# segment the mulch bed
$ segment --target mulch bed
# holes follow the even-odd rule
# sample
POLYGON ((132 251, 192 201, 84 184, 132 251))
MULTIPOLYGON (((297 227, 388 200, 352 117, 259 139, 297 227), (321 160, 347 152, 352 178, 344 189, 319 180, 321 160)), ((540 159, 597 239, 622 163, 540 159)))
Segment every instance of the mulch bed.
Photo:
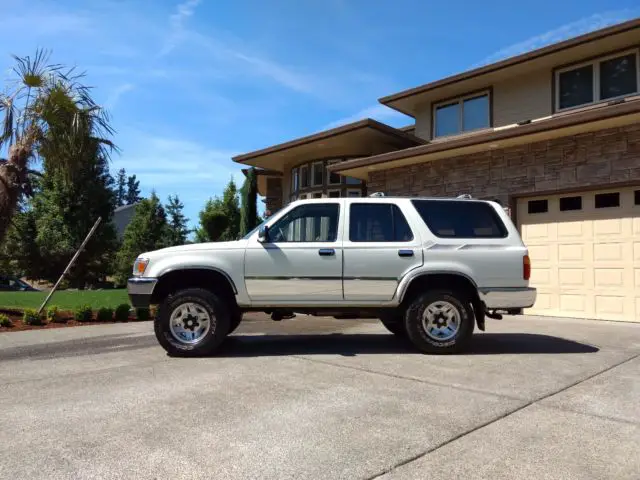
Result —
POLYGON ((14 310, 4 310, 0 309, 0 313, 7 315, 13 322, 13 327, 0 327, 0 333, 5 332, 11 332, 31 330, 37 330, 94 325, 100 325, 120 323, 138 322, 147 320, 139 320, 131 314, 126 322, 113 321, 99 321, 95 320, 95 315, 91 321, 85 322, 80 322, 73 319, 73 312, 61 311, 60 314, 61 318, 67 319, 66 323, 56 322, 47 323, 41 326, 27 325, 23 323, 23 319, 22 312, 14 310))

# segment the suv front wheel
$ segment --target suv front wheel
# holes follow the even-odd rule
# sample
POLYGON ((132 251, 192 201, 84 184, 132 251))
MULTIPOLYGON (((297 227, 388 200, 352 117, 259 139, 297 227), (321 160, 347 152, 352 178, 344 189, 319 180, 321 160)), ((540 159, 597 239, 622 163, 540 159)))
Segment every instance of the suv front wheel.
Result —
POLYGON ((161 345, 170 355, 179 356, 195 356, 211 354, 217 349, 229 332, 231 319, 229 310, 222 299, 213 292, 198 288, 191 288, 179 291, 165 299, 159 307, 154 326, 156 337, 161 345))
POLYGON ((420 350, 425 353, 451 353, 460 352, 468 344, 474 329, 474 317, 470 302, 460 294, 453 291, 440 290, 427 292, 416 297, 407 308, 405 319, 405 328, 410 341, 420 350))

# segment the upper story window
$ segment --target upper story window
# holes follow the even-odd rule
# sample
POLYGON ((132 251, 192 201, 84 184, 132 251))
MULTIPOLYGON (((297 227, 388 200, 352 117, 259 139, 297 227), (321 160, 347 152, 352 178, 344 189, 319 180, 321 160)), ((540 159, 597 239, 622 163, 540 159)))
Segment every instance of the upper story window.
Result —
POLYGON ((638 93, 640 89, 639 81, 640 77, 638 70, 639 65, 638 50, 634 50, 603 57, 583 63, 558 70, 555 74, 556 90, 556 111, 592 104, 603 101, 611 100, 638 93))
POLYGON ((440 137, 457 134, 490 127, 490 109, 489 92, 470 95, 455 100, 443 102, 434 106, 434 137, 440 137))

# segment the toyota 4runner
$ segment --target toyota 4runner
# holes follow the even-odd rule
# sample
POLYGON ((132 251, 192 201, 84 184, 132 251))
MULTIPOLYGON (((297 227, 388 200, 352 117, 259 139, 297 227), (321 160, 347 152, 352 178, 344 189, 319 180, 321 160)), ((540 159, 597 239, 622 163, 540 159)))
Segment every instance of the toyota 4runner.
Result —
POLYGON ((135 261, 128 289, 132 305, 141 308, 159 304, 155 321, 155 333, 160 344, 172 355, 199 355, 212 353, 240 323, 244 312, 264 311, 277 320, 299 313, 340 318, 379 318, 384 326, 395 335, 408 338, 415 347, 424 353, 448 353, 461 351, 467 346, 475 327, 485 331, 485 317, 500 319, 502 314, 518 314, 535 303, 536 290, 529 287, 530 265, 528 251, 511 219, 498 203, 467 198, 404 198, 373 195, 366 198, 325 198, 292 202, 238 241, 192 244, 143 253, 135 261))

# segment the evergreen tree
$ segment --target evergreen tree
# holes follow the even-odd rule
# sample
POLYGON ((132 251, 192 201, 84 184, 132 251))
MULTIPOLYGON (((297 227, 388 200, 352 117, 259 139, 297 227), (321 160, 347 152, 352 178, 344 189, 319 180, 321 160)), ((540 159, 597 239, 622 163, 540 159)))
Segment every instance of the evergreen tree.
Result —
POLYGON ((241 190, 242 198, 242 202, 240 228, 240 235, 243 236, 252 230, 258 224, 257 205, 257 176, 254 168, 250 168, 248 172, 241 190))
POLYGON ((136 180, 136 175, 128 176, 127 185, 127 191, 125 197, 125 204, 130 205, 134 204, 141 200, 140 193, 139 184, 140 182, 136 180))
POLYGON ((0 249, 0 271, 5 274, 34 279, 38 278, 39 266, 43 264, 36 241, 37 231, 33 211, 20 209, 13 218, 12 224, 5 237, 0 249))
POLYGON ((131 275, 133 263, 138 255, 145 252, 167 247, 167 222, 165 210, 154 191, 150 198, 141 200, 135 208, 135 212, 124 233, 123 243, 116 260, 117 265, 116 280, 118 284, 125 285, 127 280, 131 275))
POLYGON ((227 217, 228 221, 227 227, 221 239, 222 241, 235 240, 239 237, 240 229, 240 211, 238 189, 232 177, 223 192, 222 205, 223 211, 227 217))
POLYGON ((56 280, 83 241, 98 217, 103 218, 100 225, 72 267, 66 278, 70 286, 80 288, 105 280, 107 275, 113 271, 113 256, 117 248, 117 234, 112 221, 116 200, 116 195, 113 190, 113 179, 110 175, 106 158, 95 152, 93 158, 89 155, 79 165, 74 174, 73 179, 69 179, 64 172, 56 170, 46 170, 41 181, 41 191, 33 200, 33 215, 37 232, 35 239, 40 255, 39 265, 33 265, 29 276, 48 280, 52 282, 56 280))
POLYGON ((116 185, 117 183, 116 194, 116 206, 121 206, 125 205, 125 199, 127 191, 127 180, 125 168, 121 168, 118 172, 117 176, 117 180, 116 185))
POLYGON ((169 195, 168 202, 165 207, 168 218, 167 241, 168 245, 183 245, 186 241, 189 230, 187 227, 188 220, 183 213, 184 205, 179 199, 177 195, 173 196, 169 195))

